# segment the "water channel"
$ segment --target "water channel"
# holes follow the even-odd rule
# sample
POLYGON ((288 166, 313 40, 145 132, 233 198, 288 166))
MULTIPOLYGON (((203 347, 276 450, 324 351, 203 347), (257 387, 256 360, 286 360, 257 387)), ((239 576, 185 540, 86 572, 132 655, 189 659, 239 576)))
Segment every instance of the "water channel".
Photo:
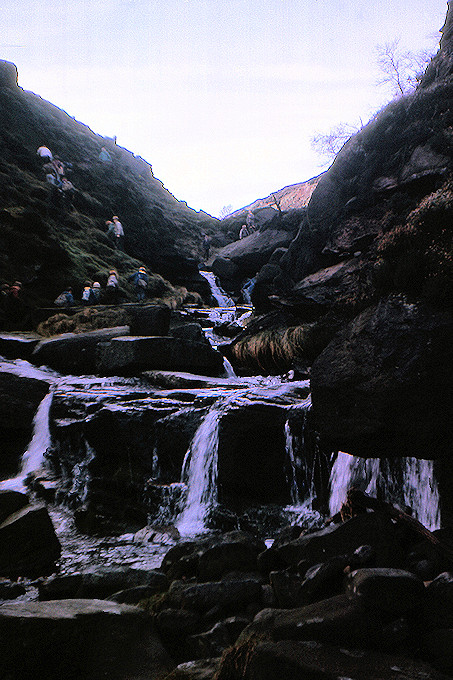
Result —
MULTIPOLYGON (((281 422, 281 435, 285 451, 285 473, 288 490, 288 502, 281 510, 287 522, 297 522, 306 527, 315 526, 323 519, 318 500, 320 471, 330 477, 327 486, 329 513, 336 513, 345 499, 348 488, 353 485, 402 507, 410 506, 415 516, 430 530, 440 527, 439 499, 432 462, 408 458, 396 460, 363 460, 341 452, 327 453, 318 449, 316 437, 306 431, 306 416, 311 406, 308 381, 291 381, 283 377, 260 376, 237 378, 230 365, 226 365, 225 378, 217 384, 198 390, 194 400, 190 390, 154 390, 143 385, 139 379, 61 376, 45 367, 36 368, 24 360, 4 360, 0 362, 0 370, 7 370, 24 377, 38 377, 49 382, 49 390, 40 405, 35 416, 33 436, 22 458, 21 468, 16 477, 0 482, 2 489, 26 490, 27 479, 46 467, 46 454, 52 446, 49 422, 52 400, 60 394, 72 394, 79 399, 103 399, 114 408, 126 391, 129 402, 140 399, 145 407, 159 399, 159 403, 172 404, 186 400, 185 407, 204 407, 204 414, 188 448, 178 477, 168 486, 168 504, 162 496, 162 515, 168 524, 174 525, 182 537, 191 537, 209 531, 208 518, 218 503, 218 454, 220 421, 234 409, 278 407, 283 409, 285 416, 281 422), (173 490, 178 496, 178 502, 174 503, 173 490)), ((159 566, 162 556, 175 541, 175 532, 157 529, 143 532, 101 537, 83 535, 75 528, 72 512, 63 505, 50 505, 49 510, 62 546, 60 572, 70 573, 104 564, 121 564, 151 568, 159 566)), ((243 309, 239 311, 222 297, 220 290, 216 289, 215 295, 220 307, 208 311, 200 310, 211 320, 206 334, 214 345, 220 338, 216 334, 216 326, 229 320, 243 325, 251 312, 243 309)), ((153 450, 147 451, 157 476, 159 469, 159 451, 156 445, 153 450)), ((81 464, 77 484, 83 488, 86 472, 81 464)), ((247 455, 247 442, 244 442, 244 455, 247 455)))

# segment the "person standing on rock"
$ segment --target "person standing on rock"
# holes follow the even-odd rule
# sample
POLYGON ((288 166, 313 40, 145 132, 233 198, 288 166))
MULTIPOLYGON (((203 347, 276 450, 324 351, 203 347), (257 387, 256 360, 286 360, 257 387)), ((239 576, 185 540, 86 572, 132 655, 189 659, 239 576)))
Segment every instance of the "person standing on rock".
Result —
POLYGON ((249 235, 255 231, 256 229, 256 218, 253 212, 254 211, 249 210, 247 214, 246 220, 246 224, 247 230, 249 235))
POLYGON ((149 279, 148 274, 145 267, 141 266, 139 270, 131 275, 128 280, 133 282, 135 289, 138 303, 144 300, 147 287, 148 287, 149 279))
POLYGON ((204 258, 206 261, 209 257, 210 251, 210 246, 211 244, 209 236, 206 234, 204 235, 203 244, 204 254, 204 258))
POLYGON ((123 243, 124 239, 124 231, 121 223, 116 215, 112 217, 113 225, 113 231, 115 238, 115 247, 120 250, 124 252, 124 247, 123 243))
POLYGON ((105 291, 106 295, 106 300, 107 304, 117 304, 119 296, 119 288, 118 275, 115 269, 110 269, 109 274, 105 291))

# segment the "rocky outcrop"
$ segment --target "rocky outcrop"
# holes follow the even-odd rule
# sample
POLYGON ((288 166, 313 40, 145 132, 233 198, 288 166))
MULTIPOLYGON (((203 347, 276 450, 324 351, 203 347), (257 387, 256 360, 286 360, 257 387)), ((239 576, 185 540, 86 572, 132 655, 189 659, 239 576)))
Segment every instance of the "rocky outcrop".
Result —
MULTIPOLYGON (((266 264, 258 275, 252 299, 264 312, 273 305, 299 319, 280 341, 288 350, 280 362, 280 371, 288 370, 286 359, 290 355, 293 369, 310 363, 313 401, 313 422, 328 446, 366 457, 391 456, 448 457, 453 397, 450 389, 452 330, 449 310, 453 287, 451 256, 453 146, 451 140, 453 86, 451 77, 452 31, 452 8, 450 4, 439 50, 414 93, 393 101, 346 143, 328 171, 321 176, 307 206, 296 237, 278 261, 266 264)), ((252 325, 236 339, 231 351, 233 365, 263 365, 262 356, 276 355, 273 318, 269 313, 267 329, 264 319, 257 334, 252 325)))
POLYGON ((53 338, 40 341, 33 351, 31 359, 36 365, 45 365, 65 374, 91 374, 96 373, 97 366, 96 355, 97 345, 108 342, 113 338, 130 334, 129 326, 122 326, 81 333, 67 333, 53 338))
POLYGON ((292 234, 287 231, 275 229, 268 229, 264 231, 257 231, 246 237, 221 249, 212 263, 212 270, 228 288, 228 279, 233 280, 237 279, 242 280, 254 276, 269 259, 275 249, 288 246, 292 239, 292 234), (228 270, 223 260, 228 263, 228 270))
POLYGON ((70 680, 77 680, 83 677, 87 680, 100 680, 107 676, 113 680, 121 680, 127 677, 164 679, 175 665, 155 634, 151 631, 148 618, 137 607, 100 600, 68 600, 56 602, 14 602, 0 605, 0 653, 3 677, 20 678, 44 677, 50 680, 58 680, 64 677, 70 680))
POLYGON ((41 505, 27 505, 10 515, 0 524, 0 574, 4 576, 30 576, 34 577, 50 573, 55 568, 55 564, 60 555, 61 549, 60 544, 56 536, 54 528, 45 506, 41 505))
POLYGON ((131 337, 113 338, 110 342, 100 346, 97 360, 96 373, 103 375, 133 375, 145 370, 159 369, 173 371, 184 371, 209 375, 220 375, 224 372, 222 355, 205 342, 193 342, 184 338, 174 337, 131 337))
POLYGON ((452 353, 453 319, 450 311, 443 311, 426 305, 411 303, 402 298, 390 298, 365 311, 340 332, 314 362, 311 372, 311 381, 314 425, 329 442, 350 453, 372 457, 395 455, 425 458, 450 457, 449 442, 453 433, 449 409, 452 403, 453 358, 452 353))

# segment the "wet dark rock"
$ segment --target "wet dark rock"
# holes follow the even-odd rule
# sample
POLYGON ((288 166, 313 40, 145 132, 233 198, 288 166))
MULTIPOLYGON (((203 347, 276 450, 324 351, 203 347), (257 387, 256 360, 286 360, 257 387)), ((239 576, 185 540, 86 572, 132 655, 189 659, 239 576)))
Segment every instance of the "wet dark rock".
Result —
POLYGON ((9 516, 25 507, 29 504, 29 498, 27 494, 12 490, 4 489, 0 489, 0 524, 4 522, 9 516))
POLYGON ((263 610, 256 616, 253 622, 244 632, 244 638, 253 633, 267 634, 274 640, 288 639, 309 640, 317 640, 336 644, 365 645, 381 631, 384 618, 377 612, 368 612, 361 603, 359 598, 350 597, 344 593, 331 598, 301 607, 289 609, 263 610))
POLYGON ((198 628, 201 618, 199 613, 185 609, 165 608, 158 613, 154 618, 156 628, 163 640, 167 643, 181 644, 181 639, 185 638, 192 634, 194 630, 198 628))
MULTIPOLYGON (((97 599, 114 598, 118 602, 127 602, 121 595, 117 600, 115 595, 121 592, 127 593, 137 588, 147 589, 148 594, 143 597, 166 591, 169 585, 166 576, 162 572, 155 570, 136 569, 128 567, 110 567, 106 566, 76 574, 51 577, 39 584, 39 600, 50 600, 80 598, 85 599, 92 598, 97 599)), ((134 599, 132 592, 130 597, 134 599)))
POLYGON ((347 579, 347 590, 359 596, 366 607, 372 610, 380 610, 394 614, 401 614, 410 610, 418 609, 424 604, 425 588, 422 580, 413 574, 404 570, 385 568, 363 568, 352 572, 347 579))
POLYGON ((163 678, 175 665, 150 627, 148 619, 139 608, 100 600, 86 600, 81 599, 55 602, 24 602, 0 605, 0 656, 2 660, 2 672, 5 678, 45 678, 49 680, 61 680, 62 676, 70 680, 100 680, 107 676, 113 680, 122 680, 126 677, 142 677, 143 669, 146 668, 147 677, 163 678))
POLYGON ((288 680, 329 680, 335 679, 374 680, 394 680, 395 676, 403 680, 414 680, 419 677, 428 680, 447 680, 447 676, 431 667, 423 661, 410 659, 398 654, 386 654, 375 651, 334 646, 312 641, 301 641, 286 640, 257 642, 247 650, 247 654, 237 662, 234 651, 222 659, 220 670, 216 678, 220 680, 274 680, 279 677, 288 680))
POLYGON ((220 658, 211 658, 207 659, 194 660, 180 664, 169 674, 166 680, 213 680, 220 665, 220 658))
POLYGON ((447 628, 453 628, 453 572, 443 572, 436 577, 426 588, 426 600, 423 612, 423 620, 425 625, 428 629, 447 628))
POLYGON ((136 337, 122 338, 118 337, 100 348, 97 363, 97 373, 104 375, 133 375, 145 370, 158 369, 172 371, 184 371, 209 375, 221 375, 223 371, 223 358, 221 354, 205 343, 188 341, 180 338, 164 337, 136 337))
POLYGON ((26 593, 26 588, 19 583, 13 582, 7 579, 0 579, 0 600, 10 600, 18 598, 26 593))
POLYGON ((440 312, 428 306, 409 303, 404 298, 390 298, 363 312, 330 343, 313 364, 311 371, 311 379, 314 426, 327 441, 341 450, 362 456, 379 457, 396 450, 400 456, 434 457, 451 456, 447 443, 453 434, 450 413, 453 358, 452 353, 453 318, 451 312, 440 312))
POLYGON ((242 631, 250 622, 248 618, 239 616, 234 616, 218 622, 209 630, 198 634, 189 636, 186 642, 186 649, 191 650, 191 658, 208 658, 220 656, 225 649, 235 643, 238 637, 242 631))
POLYGON ((199 580, 204 581, 215 580, 224 574, 232 571, 245 572, 255 571, 257 568, 257 556, 265 547, 264 543, 243 532, 236 531, 225 534, 221 541, 201 552, 198 563, 198 576, 199 580))
POLYGON ((247 605, 261 602, 261 583, 257 580, 245 578, 240 580, 187 584, 181 581, 173 581, 165 597, 165 604, 170 607, 187 609, 201 613, 205 613, 215 608, 227 615, 231 615, 242 611, 247 605))
POLYGON ((257 568, 257 557, 264 547, 264 543, 245 532, 239 531, 232 531, 224 534, 220 537, 213 536, 195 541, 187 541, 176 545, 167 552, 162 562, 161 568, 169 578, 179 578, 183 576, 196 576, 201 581, 213 581, 230 572, 254 572, 257 568))
MULTIPOLYGON (((160 587, 157 583, 156 585, 140 585, 117 592, 105 599, 122 604, 126 604, 135 605, 150 598, 158 592, 161 592, 160 587)), ((164 589, 169 586, 167 583, 164 589)))
POLYGON ((404 550, 400 536, 390 519, 374 513, 366 513, 358 515, 339 525, 332 524, 321 530, 305 534, 299 538, 274 549, 281 560, 288 566, 295 566, 302 560, 306 561, 307 565, 313 566, 340 555, 350 554, 363 545, 368 544, 373 548, 376 554, 376 566, 400 566, 404 559, 404 550))
POLYGON ((130 330, 128 326, 119 326, 119 327, 90 331, 83 333, 67 333, 57 337, 41 341, 34 350, 31 359, 36 365, 46 365, 62 373, 79 375, 96 373, 96 349, 99 344, 107 342, 113 338, 120 336, 129 335, 130 330))
POLYGON ((429 659, 436 668, 451 677, 453 672, 453 628, 439 628, 428 633, 422 640, 423 650, 429 659))
POLYGON ((0 355, 9 359, 15 359, 20 358, 25 359, 29 359, 35 347, 42 339, 42 337, 36 333, 14 332, 8 333, 0 333, 0 355))
POLYGON ((147 382, 152 385, 162 389, 172 389, 185 388, 202 389, 216 387, 228 388, 232 385, 231 380, 224 378, 218 378, 173 371, 164 371, 155 370, 142 372, 141 377, 147 382))
POLYGON ((195 322, 190 323, 186 323, 179 326, 174 326, 168 334, 170 336, 175 338, 179 338, 192 343, 201 343, 205 344, 209 342, 204 334, 203 330, 200 324, 195 322))
POLYGON ((255 402, 247 405, 240 404, 230 409, 221 417, 219 425, 218 470, 219 500, 234 509, 236 503, 258 504, 289 503, 289 489, 285 473, 286 455, 284 432, 284 425, 288 416, 286 409, 276 404, 255 402), (247 455, 243 455, 246 447, 247 455))
POLYGON ((303 579, 299 574, 288 571, 271 571, 269 575, 270 583, 279 608, 289 608, 297 606, 301 604, 299 600, 299 593, 303 580, 303 579))
POLYGON ((139 304, 141 305, 127 304, 127 312, 130 317, 130 331, 131 335, 146 336, 164 336, 168 334, 170 323, 171 311, 169 307, 165 305, 157 305, 139 304))
POLYGON ((50 518, 45 506, 36 504, 26 506, 9 516, 0 525, 0 575, 12 577, 19 576, 41 576, 49 573, 55 568, 55 564, 60 555, 61 547, 50 518))

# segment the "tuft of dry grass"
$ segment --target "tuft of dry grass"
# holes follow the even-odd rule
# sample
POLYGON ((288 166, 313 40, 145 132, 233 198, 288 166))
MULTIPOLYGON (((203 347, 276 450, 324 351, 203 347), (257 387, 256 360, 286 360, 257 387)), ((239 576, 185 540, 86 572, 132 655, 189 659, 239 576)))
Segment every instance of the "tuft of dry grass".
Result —
POLYGON ((233 346, 232 351, 234 358, 237 363, 246 367, 257 367, 267 373, 276 374, 283 373, 290 369, 295 359, 303 355, 304 342, 306 335, 306 326, 296 326, 284 329, 270 329, 264 330, 252 336, 239 341, 233 346))

